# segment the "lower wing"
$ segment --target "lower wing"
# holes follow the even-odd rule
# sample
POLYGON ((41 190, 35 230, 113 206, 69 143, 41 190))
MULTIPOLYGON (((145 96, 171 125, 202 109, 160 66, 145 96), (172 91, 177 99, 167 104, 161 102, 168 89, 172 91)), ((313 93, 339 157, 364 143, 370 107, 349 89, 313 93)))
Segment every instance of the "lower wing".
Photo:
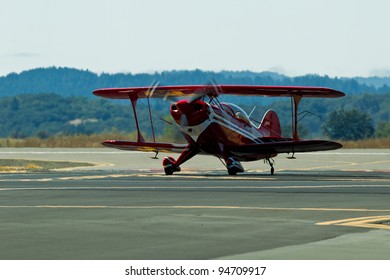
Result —
POLYGON ((323 140, 302 140, 298 141, 288 141, 270 142, 258 144, 247 144, 227 147, 230 152, 234 154, 274 154, 285 153, 308 152, 334 150, 342 148, 342 144, 335 142, 323 140))
POLYGON ((115 148, 123 150, 139 151, 148 152, 175 152, 180 153, 189 145, 185 144, 166 143, 144 142, 137 142, 118 140, 107 140, 102 142, 103 145, 109 147, 115 148))

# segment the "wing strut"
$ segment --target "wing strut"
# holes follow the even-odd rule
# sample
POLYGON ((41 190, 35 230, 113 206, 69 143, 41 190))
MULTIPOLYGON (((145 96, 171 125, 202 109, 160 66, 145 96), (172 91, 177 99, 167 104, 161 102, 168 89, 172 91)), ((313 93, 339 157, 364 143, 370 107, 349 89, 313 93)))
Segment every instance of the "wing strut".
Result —
POLYGON ((302 95, 297 94, 293 94, 292 96, 294 100, 294 116, 293 133, 293 140, 295 141, 299 141, 298 126, 298 110, 299 104, 302 98, 302 95))
MULTIPOLYGON (((154 143, 156 142, 155 135, 154 126, 152 116, 150 104, 150 98, 152 97, 155 90, 158 85, 158 81, 157 83, 155 83, 152 89, 145 94, 147 95, 148 107, 150 120, 152 133, 154 143)), ((156 159, 157 157, 157 153, 155 157, 156 159)))
POLYGON ((131 102, 133 110, 135 120, 137 131, 137 142, 145 142, 145 141, 140 131, 138 119, 137 114, 136 108, 136 104, 138 99, 138 97, 133 95, 129 95, 129 98, 131 102))

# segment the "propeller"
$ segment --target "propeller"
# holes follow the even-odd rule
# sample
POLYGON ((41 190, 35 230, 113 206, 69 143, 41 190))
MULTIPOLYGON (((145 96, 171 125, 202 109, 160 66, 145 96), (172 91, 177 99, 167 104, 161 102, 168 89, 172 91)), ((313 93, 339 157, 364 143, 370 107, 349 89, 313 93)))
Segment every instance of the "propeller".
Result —
POLYGON ((168 101, 172 104, 174 104, 179 100, 178 98, 173 96, 172 96, 169 92, 165 94, 163 98, 164 103, 165 102, 168 101))
POLYGON ((159 86, 160 82, 159 82, 155 80, 154 80, 148 89, 145 93, 145 96, 146 94, 148 98, 152 98, 153 95, 157 87, 159 86))
MULTIPOLYGON (((161 86, 161 83, 159 81, 155 80, 154 80, 149 87, 145 94, 148 98, 148 106, 150 107, 149 99, 150 101, 150 99, 153 95, 157 88, 157 87, 161 86)), ((165 102, 170 102, 170 104, 176 104, 179 99, 175 97, 168 92, 163 98, 162 100, 165 102)), ((164 122, 172 126, 173 124, 172 122, 160 116, 159 119, 164 122)), ((151 121, 151 124, 153 124, 153 121, 151 121)), ((188 123, 187 119, 186 122, 188 123)))
POLYGON ((211 100, 219 96, 219 95, 222 91, 221 87, 216 82, 213 78, 208 84, 207 82, 207 87, 205 88, 200 89, 198 93, 195 93, 192 97, 188 99, 188 101, 190 104, 197 100, 199 100, 205 97, 206 96, 208 96, 210 99, 211 100), (212 89, 209 88, 211 85, 212 89))

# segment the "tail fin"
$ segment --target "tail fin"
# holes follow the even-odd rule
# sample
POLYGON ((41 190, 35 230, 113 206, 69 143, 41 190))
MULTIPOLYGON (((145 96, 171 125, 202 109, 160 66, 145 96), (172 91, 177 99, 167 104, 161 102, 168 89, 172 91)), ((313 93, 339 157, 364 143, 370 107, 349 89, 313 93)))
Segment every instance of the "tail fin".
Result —
POLYGON ((262 133, 263 137, 281 137, 281 128, 278 116, 277 115, 273 110, 268 110, 265 114, 261 123, 258 129, 261 133, 262 133))

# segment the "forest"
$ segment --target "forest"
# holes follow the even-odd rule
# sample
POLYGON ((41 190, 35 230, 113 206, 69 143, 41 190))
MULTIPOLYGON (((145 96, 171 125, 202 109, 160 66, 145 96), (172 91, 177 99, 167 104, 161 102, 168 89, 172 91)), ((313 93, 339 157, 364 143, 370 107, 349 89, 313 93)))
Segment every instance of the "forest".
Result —
POLYGON ((198 70, 166 71, 162 72, 134 74, 128 73, 122 73, 112 74, 104 73, 98 74, 85 70, 52 67, 50 68, 39 68, 21 72, 22 73, 11 73, 0 78, 0 97, 31 93, 54 93, 64 96, 84 96, 88 98, 92 97, 91 92, 97 88, 114 87, 149 86, 157 81, 162 85, 180 85, 203 84, 213 82, 221 84, 254 85, 288 85, 311 86, 330 87, 344 92, 349 95, 366 93, 381 94, 390 92, 390 78, 381 78, 377 77, 363 78, 359 77, 353 78, 343 78, 314 75, 309 75, 294 77, 290 77, 271 72, 264 72, 258 73, 247 71, 228 71, 214 72, 198 70))
MULTIPOLYGON (((363 84, 357 79, 342 79, 311 75, 302 77, 290 78, 273 73, 232 72, 176 71, 148 74, 97 74, 87 71, 64 68, 42 68, 9 75, 0 78, 0 114, 2 121, 0 125, 0 138, 10 138, 23 139, 29 137, 37 137, 43 139, 56 135, 69 135, 109 133, 132 133, 135 129, 132 110, 129 101, 113 101, 97 97, 92 94, 93 89, 104 87, 147 86, 157 79, 162 84, 202 84, 210 81, 227 84, 300 85, 326 86, 344 91, 347 96, 337 99, 303 99, 300 108, 300 133, 303 138, 311 138, 324 137, 332 139, 355 140, 375 137, 390 138, 390 89, 387 84, 379 84, 387 80, 377 78, 365 79, 372 84, 363 84)), ((291 136, 291 107, 290 100, 285 98, 271 98, 255 97, 241 98, 221 96, 221 100, 234 102, 243 107, 248 113, 254 110, 253 121, 260 121, 267 110, 271 108, 277 112, 281 120, 284 136, 291 136)), ((152 100, 153 121, 158 137, 173 138, 172 140, 180 140, 180 134, 175 126, 168 123, 172 121, 169 112, 170 101, 152 100)), ((144 136, 151 137, 149 114, 145 100, 140 100, 137 107, 144 136)))
MULTIPOLYGON (((0 98, 0 118, 5 121, 0 122, 0 138, 15 138, 38 137, 43 139, 53 135, 64 135, 110 133, 129 133, 135 130, 132 110, 129 102, 113 102, 104 98, 64 97, 57 94, 27 94, 0 98)), ((329 125, 328 115, 334 112, 354 112, 350 118, 359 117, 355 119, 349 119, 345 122, 356 123, 365 120, 360 126, 369 126, 372 133, 366 134, 362 138, 377 136, 382 137, 390 137, 389 121, 390 115, 390 93, 381 95, 375 94, 352 95, 339 99, 304 99, 301 103, 301 113, 300 128, 302 137, 318 137, 327 136, 342 139, 343 135, 335 137, 331 134, 327 134, 324 126, 329 125)), ((248 113, 254 108, 253 121, 261 121, 263 115, 270 107, 277 112, 281 121, 284 136, 291 136, 291 108, 290 100, 285 100, 278 98, 271 102, 253 104, 245 102, 243 97, 240 104, 248 113)), ((173 121, 169 113, 169 102, 153 100, 152 108, 154 125, 158 136, 171 136, 175 138, 180 137, 177 132, 175 126, 168 123, 173 121)), ((146 102, 140 100, 137 105, 140 121, 140 125, 146 136, 151 136, 149 113, 146 102)), ((345 140, 358 140, 354 137, 349 138, 345 140)), ((336 119, 333 115, 332 120, 336 119)))

